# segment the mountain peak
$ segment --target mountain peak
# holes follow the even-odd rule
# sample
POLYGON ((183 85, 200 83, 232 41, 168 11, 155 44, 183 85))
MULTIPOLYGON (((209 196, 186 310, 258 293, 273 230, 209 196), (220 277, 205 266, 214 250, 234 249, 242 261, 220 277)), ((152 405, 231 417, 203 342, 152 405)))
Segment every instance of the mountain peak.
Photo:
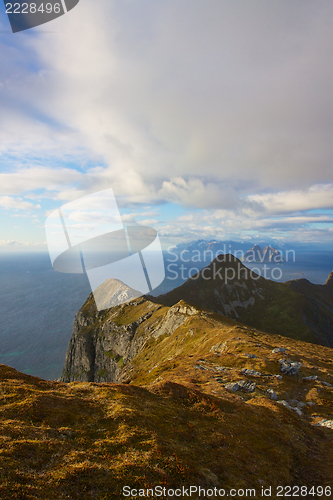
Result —
POLYGON ((279 263, 284 262, 281 251, 273 247, 268 245, 263 249, 258 245, 256 244, 249 250, 245 253, 244 258, 244 262, 259 262, 257 263, 270 262, 279 263))
POLYGON ((330 275, 325 288, 321 285, 315 285, 303 279, 284 283, 275 282, 258 275, 248 268, 232 254, 220 254, 210 264, 194 275, 178 288, 150 300, 170 307, 182 300, 194 306, 211 311, 244 323, 253 327, 281 335, 324 345, 333 346, 333 340, 332 331, 333 323, 330 312, 332 308, 333 271, 330 275), (315 325, 312 321, 315 314, 316 320, 315 325))
POLYGON ((117 279, 108 279, 96 289, 94 291, 94 298, 97 306, 99 310, 106 309, 129 301, 142 296, 142 293, 129 287, 121 281, 117 279))

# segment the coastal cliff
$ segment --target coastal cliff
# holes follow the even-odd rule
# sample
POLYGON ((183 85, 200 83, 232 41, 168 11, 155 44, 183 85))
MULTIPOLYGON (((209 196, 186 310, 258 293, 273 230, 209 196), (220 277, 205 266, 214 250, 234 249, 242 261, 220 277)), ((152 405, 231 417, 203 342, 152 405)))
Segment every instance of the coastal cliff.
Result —
POLYGON ((141 298, 126 303, 105 311, 97 311, 92 294, 77 314, 74 321, 73 334, 68 346, 65 364, 61 380, 65 382, 79 381, 88 382, 118 382, 126 380, 132 368, 131 361, 147 344, 152 339, 157 340, 159 336, 170 335, 186 321, 187 317, 195 312, 194 308, 180 305, 176 305, 170 309, 141 298))
MULTIPOLYGON (((192 279, 173 291, 155 298, 149 296, 132 299, 125 303, 102 311, 97 311, 92 293, 75 317, 73 332, 67 351, 65 364, 61 380, 65 382, 79 381, 86 382, 122 382, 132 380, 134 367, 138 355, 144 350, 149 354, 149 348, 165 337, 169 337, 193 316, 198 320, 209 311, 218 314, 224 322, 233 320, 253 328, 292 339, 304 341, 329 347, 333 347, 333 306, 332 275, 325 285, 315 285, 305 280, 297 280, 285 283, 276 283, 260 277, 251 278, 249 271, 239 260, 232 257, 230 261, 221 262, 218 258, 192 279), (225 280, 226 273, 235 268, 235 278, 225 280)), ((122 294, 126 292, 126 284, 116 289, 122 294)))

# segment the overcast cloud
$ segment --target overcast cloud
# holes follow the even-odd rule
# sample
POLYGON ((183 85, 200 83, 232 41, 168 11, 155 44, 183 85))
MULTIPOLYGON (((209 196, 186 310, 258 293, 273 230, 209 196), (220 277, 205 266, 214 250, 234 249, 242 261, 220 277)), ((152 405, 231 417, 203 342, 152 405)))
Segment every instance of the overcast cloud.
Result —
MULTIPOLYGON (((11 203, 7 196, 14 196, 18 207, 35 199, 70 200, 92 191, 112 187, 123 203, 147 203, 154 205, 169 202, 204 210, 196 222, 196 230, 209 231, 219 209, 224 212, 224 234, 237 225, 247 230, 265 227, 267 220, 272 227, 277 222, 268 217, 285 214, 296 218, 308 210, 333 208, 332 131, 333 110, 332 99, 333 4, 328 0, 317 2, 310 0, 167 0, 101 0, 97 3, 80 0, 79 5, 68 14, 46 25, 56 33, 41 33, 42 28, 26 34, 2 35, 0 75, 0 148, 3 172, 0 176, 0 194, 8 208, 11 203), (206 227, 202 226, 204 214, 208 217, 206 227)), ((174 220, 169 235, 175 230, 178 222, 174 220)), ((1 17, 2 29, 6 28, 6 19, 1 17)), ((170 226, 165 220, 164 231, 170 226)))

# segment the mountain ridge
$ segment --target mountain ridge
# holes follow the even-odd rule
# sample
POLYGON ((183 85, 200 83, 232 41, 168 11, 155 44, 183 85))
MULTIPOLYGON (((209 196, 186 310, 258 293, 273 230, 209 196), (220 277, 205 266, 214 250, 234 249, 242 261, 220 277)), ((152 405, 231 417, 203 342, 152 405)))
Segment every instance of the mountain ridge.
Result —
MULTIPOLYGON (((117 500, 123 496, 123 485, 136 489, 140 496, 149 496, 146 490, 162 485, 171 490, 192 485, 207 489, 224 489, 226 497, 232 488, 240 489, 238 498, 243 498, 244 490, 251 488, 259 498, 263 488, 273 488, 270 498, 278 500, 277 487, 306 485, 308 498, 310 490, 329 498, 333 484, 333 352, 332 348, 264 331, 242 323, 239 312, 249 309, 232 304, 239 317, 234 319, 181 300, 170 306, 141 297, 99 312, 91 293, 75 317, 72 339, 68 348, 62 381, 43 381, 0 364, 0 439, 4 445, 0 460, 2 479, 0 486, 0 499, 77 500, 93 498, 117 500)), ((265 297, 274 285, 259 277, 251 283, 240 279, 225 289, 231 296, 235 290, 249 291, 255 300, 265 297)), ((291 287, 298 286, 309 295, 314 293, 310 282, 297 280, 282 288, 287 291, 283 304, 296 296, 306 302, 305 296, 291 287)), ((332 281, 329 276, 328 286, 316 290, 318 300, 328 300, 332 281)), ((228 265, 242 276, 245 266, 235 258, 228 265)), ((125 288, 118 283, 112 290, 123 294, 125 288)), ((197 492, 191 496, 196 500, 203 497, 197 492)), ((174 497, 167 492, 164 497, 174 497)))
POLYGON ((267 246, 262 249, 259 245, 254 245, 251 249, 246 252, 242 261, 246 263, 256 262, 257 263, 272 263, 272 262, 277 264, 285 262, 282 256, 282 252, 279 250, 271 246, 267 246))
POLYGON ((170 306, 183 299, 188 303, 241 321, 251 326, 275 333, 333 347, 333 273, 331 273, 325 285, 315 285, 303 279, 290 281, 283 283, 274 282, 258 275, 248 268, 238 259, 231 254, 218 256, 209 264, 179 287, 165 294, 155 297, 148 298, 155 302, 170 306))

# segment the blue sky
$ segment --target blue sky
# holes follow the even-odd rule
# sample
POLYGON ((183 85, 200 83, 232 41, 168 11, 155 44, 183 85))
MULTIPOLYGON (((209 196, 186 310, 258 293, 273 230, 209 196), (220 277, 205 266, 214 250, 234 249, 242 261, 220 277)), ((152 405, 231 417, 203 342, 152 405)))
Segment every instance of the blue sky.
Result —
POLYGON ((167 0, 101 0, 97 3, 82 0, 67 14, 43 26, 12 35, 3 4, 0 4, 0 250, 45 249, 44 222, 51 210, 78 197, 112 187, 125 223, 151 225, 158 230, 164 246, 198 238, 243 240, 331 244, 333 238, 332 97, 333 4, 329 2, 265 0, 167 0))

